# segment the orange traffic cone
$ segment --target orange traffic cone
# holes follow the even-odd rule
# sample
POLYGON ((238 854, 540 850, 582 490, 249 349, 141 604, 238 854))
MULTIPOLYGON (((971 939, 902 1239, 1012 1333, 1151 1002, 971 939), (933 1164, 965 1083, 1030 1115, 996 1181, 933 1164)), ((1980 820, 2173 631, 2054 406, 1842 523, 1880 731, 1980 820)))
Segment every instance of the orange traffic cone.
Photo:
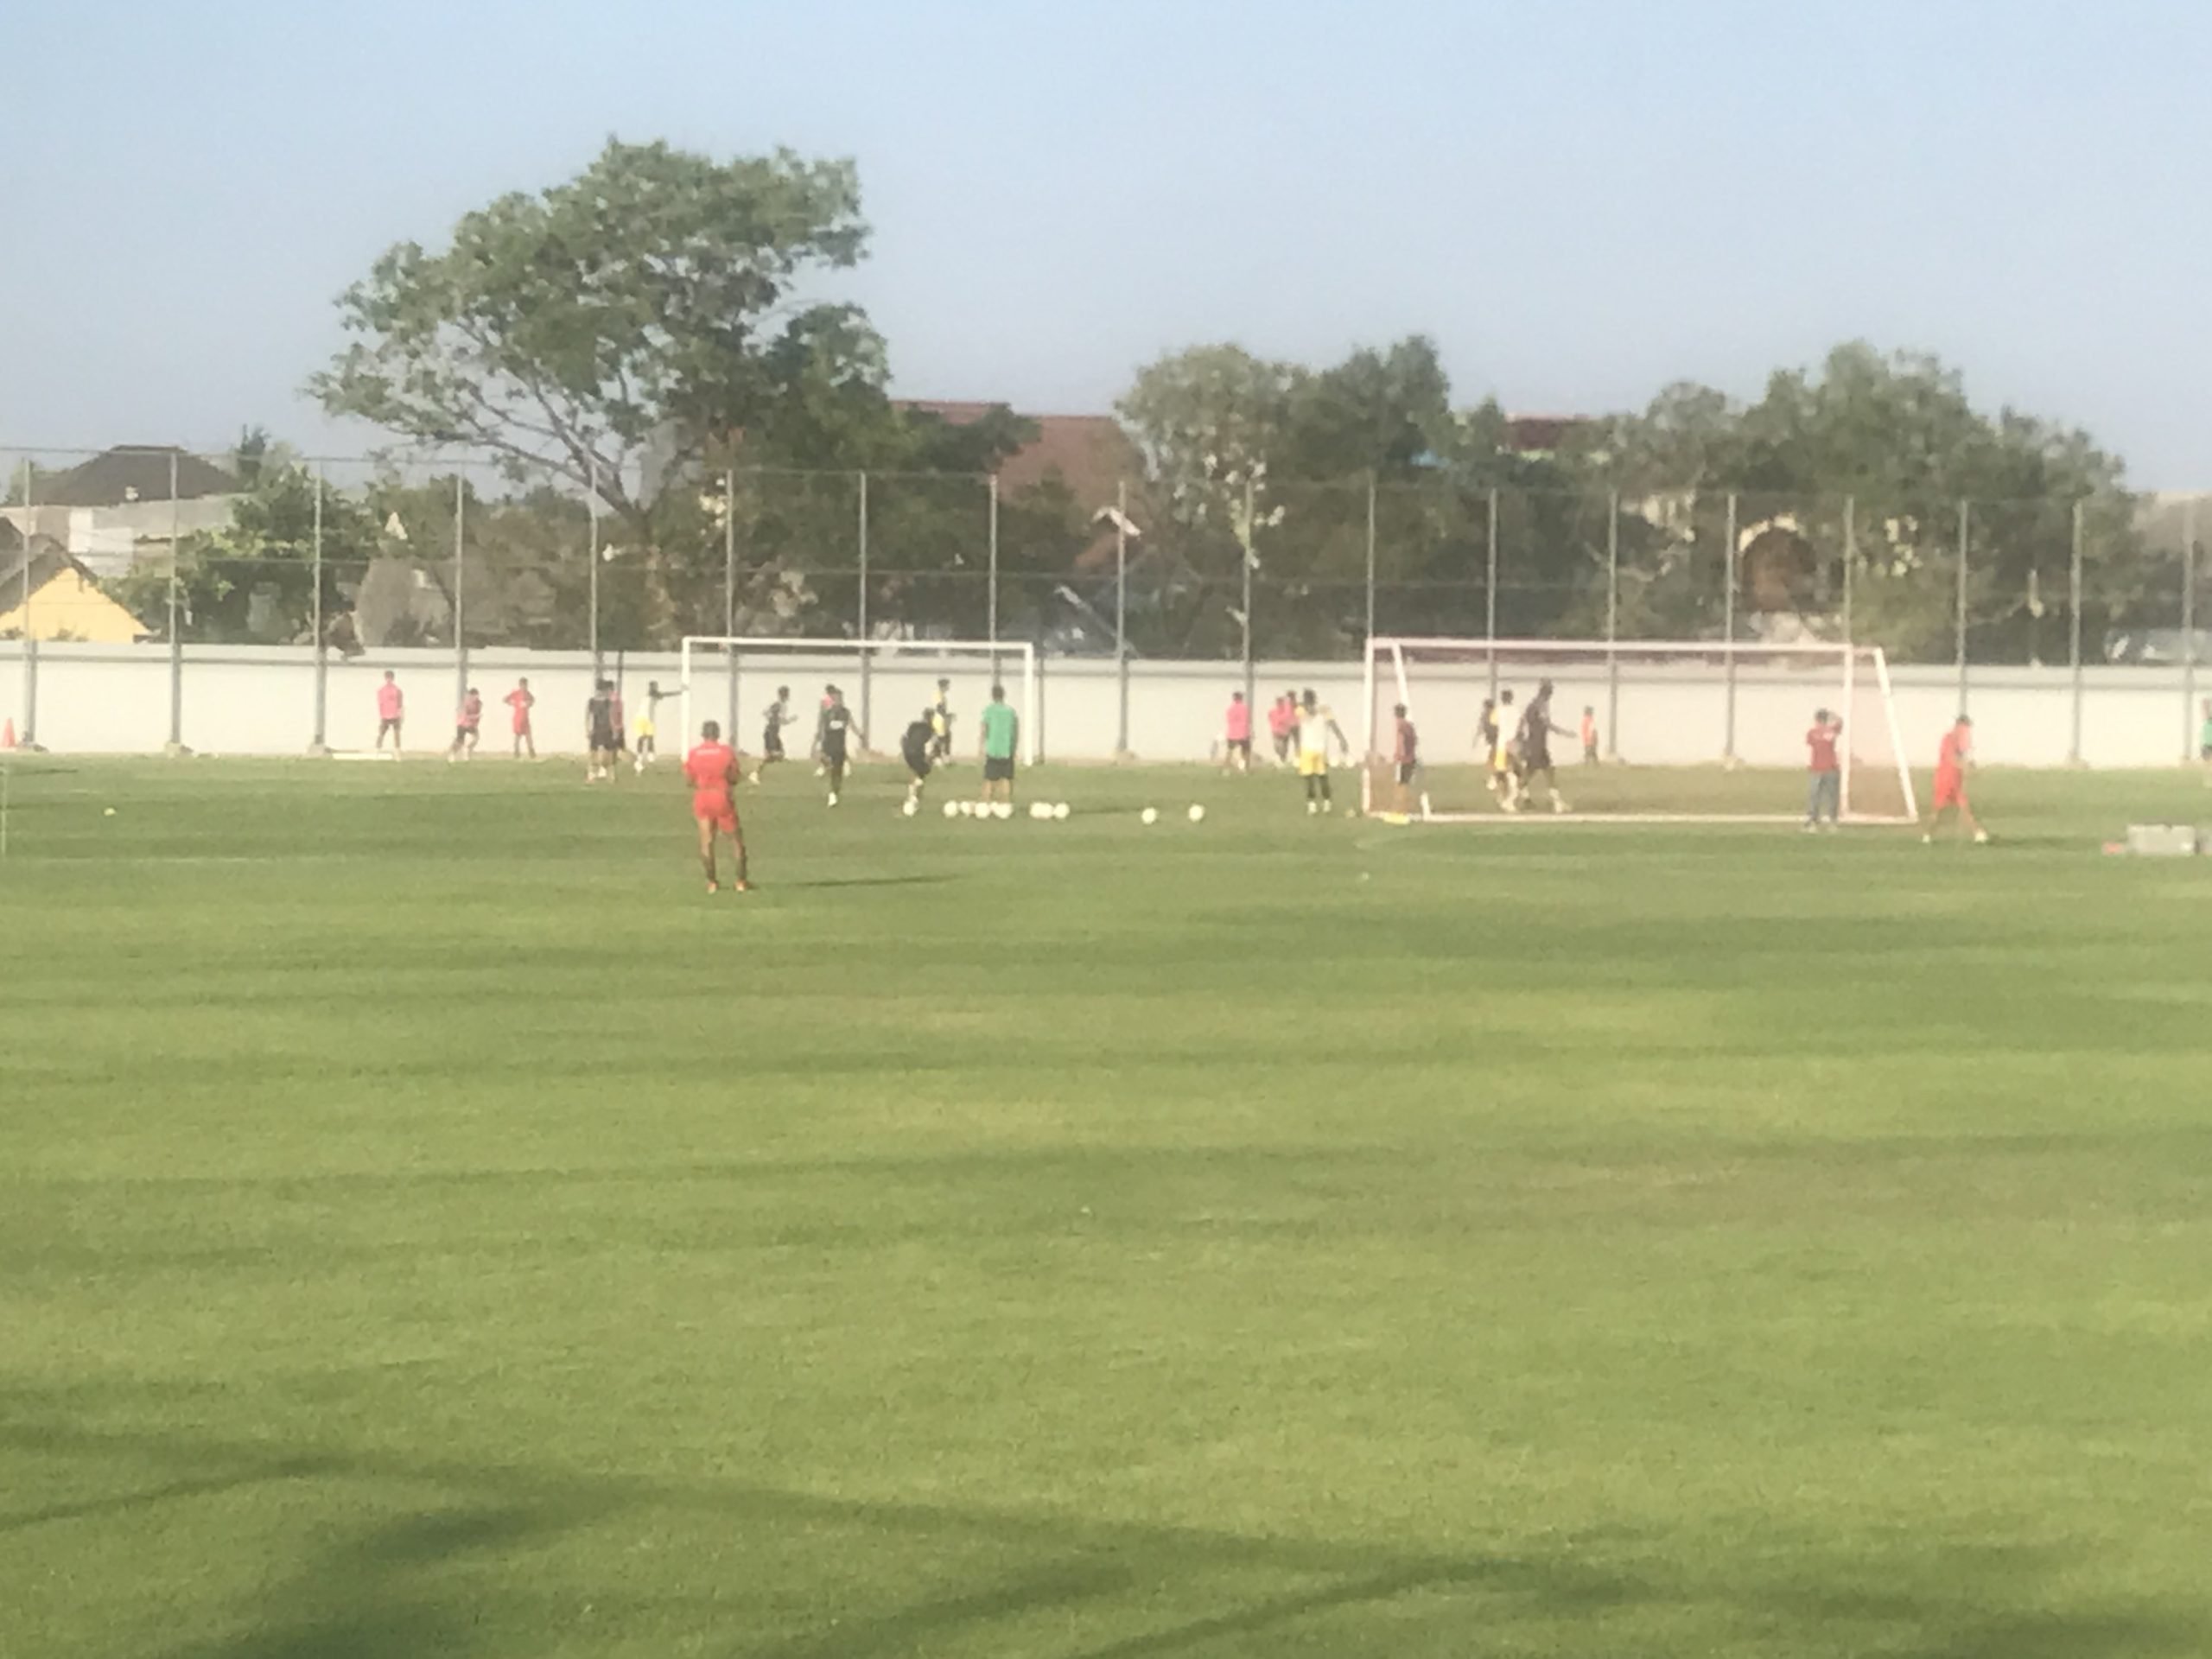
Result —
POLYGON ((18 746, 15 726, 12 718, 8 718, 0 727, 0 750, 16 750, 18 746))

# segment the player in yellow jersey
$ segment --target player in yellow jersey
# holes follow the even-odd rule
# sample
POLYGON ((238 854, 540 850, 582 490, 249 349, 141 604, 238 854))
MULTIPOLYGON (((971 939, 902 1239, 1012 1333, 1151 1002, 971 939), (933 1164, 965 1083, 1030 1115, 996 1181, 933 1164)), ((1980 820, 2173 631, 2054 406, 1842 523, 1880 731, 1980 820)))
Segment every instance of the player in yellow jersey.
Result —
POLYGON ((1308 815, 1333 812, 1333 804, 1329 770, 1332 741, 1348 759, 1351 746, 1331 711, 1319 703, 1317 694, 1310 688, 1304 691, 1297 717, 1298 771, 1305 784, 1308 815))
POLYGON ((1511 689, 1501 690, 1491 727, 1490 786, 1503 810, 1518 810, 1520 787, 1516 747, 1516 725, 1511 689))

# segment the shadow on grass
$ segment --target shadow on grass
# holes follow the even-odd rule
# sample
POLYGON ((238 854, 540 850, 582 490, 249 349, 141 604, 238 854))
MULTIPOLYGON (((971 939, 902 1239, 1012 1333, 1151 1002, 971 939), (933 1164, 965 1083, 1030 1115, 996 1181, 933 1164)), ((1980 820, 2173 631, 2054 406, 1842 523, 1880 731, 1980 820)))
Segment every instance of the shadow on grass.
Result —
MULTIPOLYGON (((1815 1535, 1795 1549, 1761 1548, 1762 1568, 1655 1569, 1652 1537, 1565 1537, 1542 1554, 1449 1553, 961 1506, 851 1500, 734 1482, 573 1472, 458 1459, 327 1450, 277 1454, 266 1446, 33 1421, 19 1392, 13 1411, 0 1407, 0 1446, 48 1456, 124 1456, 190 1471, 137 1495, 15 1517, 16 1529, 110 1509, 211 1496, 276 1478, 429 1486, 454 1494, 452 1503, 355 1527, 238 1613, 248 1633, 170 1647, 167 1659, 410 1659, 416 1655, 536 1652, 556 1617, 542 1597, 486 1589, 483 1573, 456 1579, 451 1569, 479 1557, 496 1573, 505 1554, 625 1516, 680 1513, 741 1535, 717 1542, 714 1557, 767 1562, 798 1540, 836 1559, 836 1580, 870 1549, 903 1552, 859 1605, 824 1608, 799 1632, 755 1628, 766 1605, 737 1597, 701 1606, 694 1649, 728 1659, 868 1659, 920 1652, 1016 1651, 1096 1659, 1277 1653, 1297 1638, 1330 1653, 1483 1652, 1491 1642, 1548 1636, 1551 1650, 1571 1653, 1715 1651, 1716 1630, 1735 1635, 1741 1652, 1846 1654, 1878 1649, 1897 1659, 2164 1659, 2212 1651, 2212 1628, 2196 1607, 2107 1601, 2053 1607, 2053 1585, 2084 1565, 2076 1553, 1946 1539, 1907 1539, 1855 1554, 1815 1535), (1345 1622, 1416 1596, 1370 1633, 1345 1622), (1558 1643, 1558 1626, 1592 1620, 1589 1646, 1558 1643), (1630 1632, 1621 1623, 1642 1609, 1667 1636, 1630 1632), (1052 1620, 1049 1639, 1018 1621, 1052 1620), (1632 1550, 1633 1570, 1605 1560, 1632 1550)), ((672 1604, 636 1603, 662 1624, 672 1604)))

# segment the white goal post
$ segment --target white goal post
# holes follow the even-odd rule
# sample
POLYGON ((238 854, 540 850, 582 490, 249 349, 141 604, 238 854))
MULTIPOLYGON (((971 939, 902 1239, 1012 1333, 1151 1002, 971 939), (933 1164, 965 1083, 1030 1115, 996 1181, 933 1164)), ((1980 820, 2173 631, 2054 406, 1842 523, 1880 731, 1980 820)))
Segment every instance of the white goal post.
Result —
POLYGON ((1484 702, 1512 692, 1509 728, 1545 682, 1553 683, 1551 753, 1565 816, 1624 821, 1783 823, 1806 817, 1807 734, 1821 709, 1842 721, 1837 751, 1843 821, 1861 823, 1912 823, 1918 811, 1911 775, 1904 758, 1885 658, 1879 647, 1823 644, 1502 640, 1376 636, 1366 654, 1363 807, 1437 822, 1522 822, 1554 816, 1549 799, 1528 803, 1530 811, 1506 813, 1477 753, 1484 702), (1395 773, 1395 707, 1403 704, 1416 728, 1423 777, 1402 797, 1395 773), (1586 715, 1596 726, 1599 753, 1586 766, 1580 731, 1586 715))
POLYGON ((683 742, 689 744, 708 718, 721 721, 733 745, 745 750, 758 740, 760 718, 781 686, 790 686, 798 724, 792 734, 802 744, 809 739, 825 683, 836 683, 853 709, 867 749, 895 753, 901 732, 934 701, 939 679, 948 681, 957 753, 972 754, 976 721, 995 683, 1003 685, 1021 721, 1020 741, 1026 762, 1034 764, 1041 754, 1036 651, 1029 643, 919 639, 851 640, 763 637, 685 636, 680 643, 683 742))

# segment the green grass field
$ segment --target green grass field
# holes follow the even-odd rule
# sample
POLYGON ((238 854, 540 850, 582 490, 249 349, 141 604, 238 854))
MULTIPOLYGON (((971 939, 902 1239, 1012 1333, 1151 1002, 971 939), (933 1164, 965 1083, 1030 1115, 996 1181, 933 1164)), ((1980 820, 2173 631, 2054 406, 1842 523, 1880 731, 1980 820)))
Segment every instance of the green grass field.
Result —
POLYGON ((2212 865, 2099 856, 2128 819, 2212 817, 2194 776, 1985 774, 1976 794, 1999 844, 1923 848, 1910 835, 1543 825, 1488 831, 1306 820, 1284 779, 1066 770, 1041 781, 1077 810, 1063 825, 899 820, 889 771, 872 772, 832 816, 797 768, 746 800, 761 892, 709 901, 697 890, 682 793, 667 776, 587 791, 573 767, 69 762, 19 765, 0 883, 0 1655, 224 1659, 731 1656, 1784 1656, 2090 1659, 2212 1653, 2212 865))

